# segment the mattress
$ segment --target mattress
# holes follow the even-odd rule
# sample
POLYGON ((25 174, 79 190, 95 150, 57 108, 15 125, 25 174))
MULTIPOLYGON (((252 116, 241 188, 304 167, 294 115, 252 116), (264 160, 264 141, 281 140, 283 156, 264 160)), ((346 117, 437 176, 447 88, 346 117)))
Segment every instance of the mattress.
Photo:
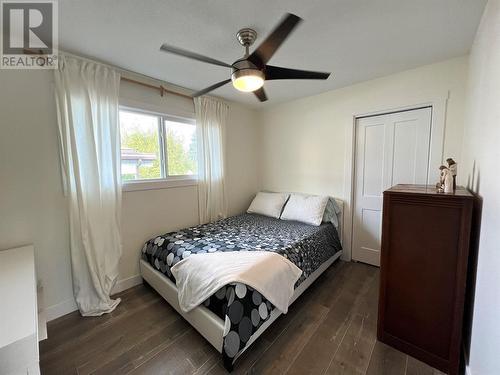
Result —
MULTIPOLYGON (((332 223, 324 223, 318 227, 294 221, 286 221, 255 214, 243 214, 214 222, 164 234, 147 241, 142 248, 142 258, 175 283, 170 267, 192 254, 226 251, 272 251, 284 256, 304 271, 295 288, 327 260, 341 250, 341 246, 338 234, 332 223)), ((223 354, 225 362, 231 362, 245 346, 252 335, 269 317, 274 307, 268 300, 257 291, 246 285, 235 283, 224 286, 205 301, 204 305, 225 321, 223 354)))

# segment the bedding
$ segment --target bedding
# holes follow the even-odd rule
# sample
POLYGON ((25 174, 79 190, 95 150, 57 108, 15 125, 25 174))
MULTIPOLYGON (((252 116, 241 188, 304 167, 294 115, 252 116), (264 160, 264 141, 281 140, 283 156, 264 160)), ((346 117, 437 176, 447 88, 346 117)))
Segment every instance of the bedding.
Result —
POLYGON ((172 273, 175 278, 178 291, 178 298, 180 307, 183 312, 188 312, 201 304, 208 298, 224 286, 233 283, 240 283, 250 286, 268 299, 281 313, 287 313, 289 304, 294 291, 294 285, 303 272, 294 264, 284 257, 274 252, 265 251, 221 252, 199 254, 185 258, 171 268, 172 273))
POLYGON ((254 213, 263 215, 275 218, 279 218, 282 212, 284 206, 289 197, 290 194, 282 193, 258 192, 252 201, 246 213, 254 213))
MULTIPOLYGON (((339 230, 339 215, 342 211, 341 208, 333 197, 329 197, 325 208, 324 213, 322 220, 323 223, 330 222, 334 225, 337 230, 339 230)), ((293 192, 285 192, 281 194, 287 194, 288 196, 295 195, 307 197, 310 196, 315 196, 310 194, 293 192)))
MULTIPOLYGON (((244 214, 225 219, 165 234, 149 240, 142 249, 142 258, 149 263, 157 270, 175 282, 171 271, 171 267, 190 255, 217 252, 248 251, 267 251, 274 252, 288 259, 302 270, 302 274, 294 286, 296 287, 321 265, 341 249, 339 238, 335 227, 330 223, 323 223, 319 227, 293 221, 286 221, 256 214, 244 214)), ((231 283, 221 288, 202 304, 225 321, 223 350, 224 364, 230 368, 234 360, 244 349, 251 336, 269 317, 271 312, 275 307, 260 293, 244 283, 231 283)))
POLYGON ((285 206, 280 218, 283 220, 290 220, 299 221, 308 224, 318 226, 321 224, 328 201, 328 197, 324 196, 317 196, 297 194, 291 194, 289 199, 285 206))

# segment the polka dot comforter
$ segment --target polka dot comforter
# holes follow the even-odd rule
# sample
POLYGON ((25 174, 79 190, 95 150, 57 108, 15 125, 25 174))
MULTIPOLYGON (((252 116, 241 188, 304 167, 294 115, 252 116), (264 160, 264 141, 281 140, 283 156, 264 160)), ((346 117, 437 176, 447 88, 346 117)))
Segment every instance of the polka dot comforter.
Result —
MULTIPOLYGON (((335 227, 330 223, 323 223, 320 227, 297 222, 276 219, 256 214, 243 214, 214 222, 165 234, 149 240, 142 249, 142 257, 156 269, 175 282, 170 267, 185 258, 194 254, 227 251, 272 251, 284 256, 304 271, 295 288, 323 263, 341 249, 339 238, 335 227)), ((257 291, 246 285, 239 283, 234 283, 222 287, 203 304, 225 321, 223 352, 224 364, 228 369, 232 369, 233 362, 240 352, 244 350, 252 335, 269 317, 274 307, 266 298, 257 291)))

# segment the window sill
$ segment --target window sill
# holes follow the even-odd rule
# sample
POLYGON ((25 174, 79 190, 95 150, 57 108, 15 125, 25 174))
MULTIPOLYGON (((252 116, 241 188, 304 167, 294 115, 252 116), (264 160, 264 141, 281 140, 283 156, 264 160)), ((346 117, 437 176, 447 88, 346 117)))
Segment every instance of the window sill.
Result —
POLYGON ((196 178, 171 178, 167 179, 149 180, 123 182, 122 191, 126 192, 153 190, 184 187, 193 186, 197 186, 198 182, 196 178))

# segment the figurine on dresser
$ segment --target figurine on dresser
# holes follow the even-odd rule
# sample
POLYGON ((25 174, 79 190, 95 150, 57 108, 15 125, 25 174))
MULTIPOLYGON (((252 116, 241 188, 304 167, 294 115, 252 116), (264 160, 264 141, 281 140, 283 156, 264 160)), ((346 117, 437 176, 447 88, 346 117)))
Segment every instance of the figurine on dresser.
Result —
POLYGON ((448 165, 448 169, 449 169, 452 175, 453 179, 453 190, 456 190, 456 183, 457 167, 457 163, 451 158, 447 158, 446 161, 448 165))
POLYGON ((446 159, 448 166, 442 165, 439 167, 440 173, 440 177, 439 181, 436 185, 437 191, 440 193, 453 193, 456 189, 457 163, 451 158, 446 159))

